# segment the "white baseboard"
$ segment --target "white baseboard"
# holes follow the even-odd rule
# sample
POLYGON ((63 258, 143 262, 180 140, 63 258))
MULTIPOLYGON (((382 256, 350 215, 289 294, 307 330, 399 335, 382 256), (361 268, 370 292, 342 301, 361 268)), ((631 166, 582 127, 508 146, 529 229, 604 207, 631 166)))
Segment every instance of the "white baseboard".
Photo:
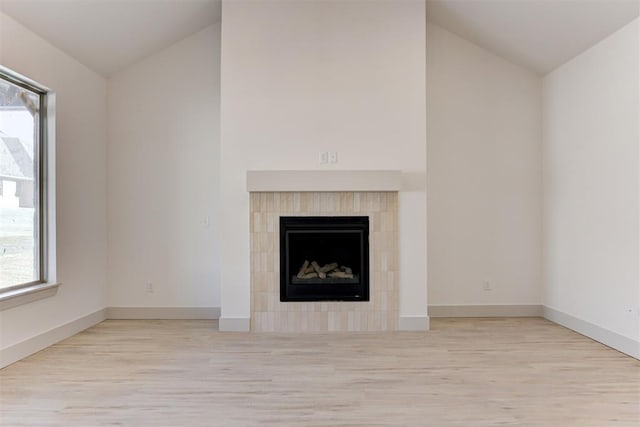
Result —
POLYGON ((0 350, 0 369, 44 349, 60 341, 70 337, 105 320, 106 318, 106 309, 102 309, 89 314, 57 327, 4 349, 0 350))
POLYGON ((244 318, 220 317, 219 322, 219 331, 224 332, 250 332, 250 318, 244 318))
POLYGON ((543 310, 541 305, 429 305, 428 310, 429 316, 434 318, 445 317, 542 317, 543 310))
POLYGON ((429 330, 430 325, 429 316, 402 316, 402 314, 399 318, 398 329, 400 331, 425 331, 429 330))
POLYGON ((107 307, 107 319, 187 319, 191 320, 196 319, 220 319, 220 307, 107 307))
POLYGON ((630 356, 640 360, 640 341, 637 341, 573 316, 543 305, 543 316, 544 318, 574 331, 630 356))

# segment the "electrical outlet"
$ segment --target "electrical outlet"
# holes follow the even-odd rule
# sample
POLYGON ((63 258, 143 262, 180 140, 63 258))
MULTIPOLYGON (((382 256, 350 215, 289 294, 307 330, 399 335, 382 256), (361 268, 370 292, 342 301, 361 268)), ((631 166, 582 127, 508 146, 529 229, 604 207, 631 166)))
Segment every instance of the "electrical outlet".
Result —
POLYGON ((328 152, 321 152, 319 156, 319 160, 320 164, 327 164, 328 162, 328 152))
POLYGON ((483 290, 487 291, 491 291, 493 288, 493 286, 491 282, 489 281, 484 281, 483 284, 483 290))
POLYGON ((328 162, 331 163, 337 163, 338 161, 338 153, 336 152, 328 152, 328 162))
POLYGON ((153 283, 147 283, 146 286, 146 292, 149 293, 153 293, 154 291, 153 283))

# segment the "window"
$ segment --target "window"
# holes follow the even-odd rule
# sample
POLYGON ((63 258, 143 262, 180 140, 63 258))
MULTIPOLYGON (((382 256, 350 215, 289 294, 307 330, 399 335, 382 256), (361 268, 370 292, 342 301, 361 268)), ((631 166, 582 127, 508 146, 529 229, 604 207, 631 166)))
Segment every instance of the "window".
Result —
POLYGON ((48 278, 47 247, 47 129, 47 90, 26 79, 0 67, 0 293, 5 293, 46 283, 48 278))

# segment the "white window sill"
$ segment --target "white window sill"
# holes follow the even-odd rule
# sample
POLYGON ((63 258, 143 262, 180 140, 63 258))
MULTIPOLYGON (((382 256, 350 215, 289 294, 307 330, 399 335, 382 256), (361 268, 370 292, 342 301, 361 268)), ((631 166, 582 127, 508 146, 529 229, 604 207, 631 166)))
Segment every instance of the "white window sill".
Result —
POLYGON ((57 292, 60 283, 41 283, 16 289, 0 290, 0 311, 6 310, 17 306, 33 302, 42 299, 54 296, 57 292))

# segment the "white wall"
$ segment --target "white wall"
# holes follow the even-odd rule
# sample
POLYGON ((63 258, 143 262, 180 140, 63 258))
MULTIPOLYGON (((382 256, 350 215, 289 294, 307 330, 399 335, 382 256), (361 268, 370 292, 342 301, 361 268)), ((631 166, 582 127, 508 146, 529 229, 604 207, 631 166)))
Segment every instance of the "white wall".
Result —
POLYGON ((341 169, 400 169, 407 173, 408 191, 400 192, 400 315, 426 316, 426 261, 425 62, 425 7, 422 1, 396 1, 392 2, 290 1, 224 1, 222 11, 222 60, 221 83, 222 120, 221 147, 221 195, 224 202, 221 238, 225 246, 221 254, 222 306, 222 326, 226 319, 248 318, 250 309, 248 192, 244 183, 247 169, 320 169, 318 158, 320 151, 337 151, 339 160, 335 167, 341 169))
POLYGON ((57 94, 57 142, 57 280, 63 283, 56 296, 0 312, 0 349, 7 348, 104 308, 105 304, 106 264, 106 80, 82 65, 4 14, 0 13, 0 63, 5 66, 50 88, 57 94))
POLYGON ((638 18, 631 23, 548 75, 544 79, 545 136, 544 153, 545 175, 545 306, 636 342, 636 357, 640 357, 640 272, 639 238, 640 226, 639 163, 640 77, 639 54, 640 27, 638 18))
POLYGON ((108 305, 112 307, 219 307, 219 155, 219 68, 220 24, 215 24, 143 60, 109 79, 109 131, 108 168, 109 284, 108 305), (154 293, 147 293, 147 283, 153 283, 154 293))
POLYGON ((542 212, 541 113, 541 79, 530 71, 505 60, 449 32, 435 24, 427 22, 427 144, 429 305, 541 305, 542 212), (493 291, 483 291, 483 281, 490 281, 493 291))

